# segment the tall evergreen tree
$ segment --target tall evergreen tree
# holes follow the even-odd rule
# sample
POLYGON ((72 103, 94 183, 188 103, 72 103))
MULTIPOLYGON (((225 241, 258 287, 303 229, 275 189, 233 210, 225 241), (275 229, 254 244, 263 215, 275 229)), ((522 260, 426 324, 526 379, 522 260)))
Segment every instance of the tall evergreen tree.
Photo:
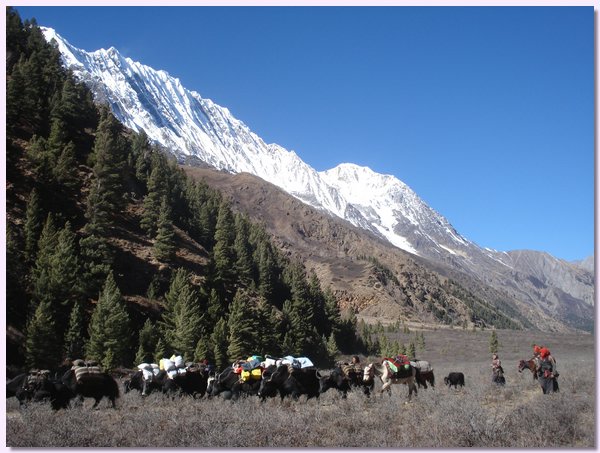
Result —
POLYGON ((233 361, 249 355, 253 352, 253 349, 257 343, 257 326, 256 319, 249 295, 244 290, 238 290, 235 295, 232 302, 227 326, 228 328, 228 343, 227 354, 230 361, 233 361))
POLYGON ((138 336, 138 349, 134 360, 134 364, 149 363, 153 362, 153 360, 157 344, 157 339, 155 335, 155 327, 150 319, 146 319, 145 323, 139 331, 138 336))
POLYGON ((47 300, 51 303, 54 299, 52 293, 53 284, 52 277, 52 259, 58 243, 58 233, 53 214, 49 213, 44 223, 38 242, 38 249, 36 261, 31 275, 32 285, 32 295, 36 301, 47 300))
POLYGON ((25 351, 25 360, 28 367, 32 368, 53 369, 60 361, 60 356, 61 346, 57 338, 57 334, 52 313, 52 308, 49 301, 43 299, 38 305, 34 313, 27 326, 26 332, 25 351))
POLYGON ((248 221, 239 214, 235 216, 235 234, 234 249, 236 258, 235 265, 237 280, 245 286, 248 286, 251 282, 253 277, 252 252, 249 240, 248 221))
POLYGON ((76 301, 73 306, 71 312, 67 331, 65 335, 64 348, 65 356, 74 359, 84 357, 85 343, 85 333, 86 335, 84 312, 84 306, 82 302, 76 301))
POLYGON ((498 353, 500 344, 497 335, 495 328, 491 333, 490 335, 489 342, 489 349, 490 353, 498 353))
POLYGON ((214 362, 213 352, 213 348, 211 344, 209 339, 205 337, 201 337, 198 341, 194 352, 193 361, 198 363, 206 359, 210 364, 214 362))
POLYGON ((26 293, 26 280, 28 272, 28 267, 26 264, 23 242, 17 232, 17 228, 7 218, 6 227, 6 307, 7 323, 20 328, 24 327, 26 323, 28 308, 28 296, 26 293))
POLYGON ((112 219, 125 203, 122 195, 124 191, 124 150, 125 146, 120 134, 122 127, 110 112, 105 107, 101 112, 101 117, 96 134, 92 156, 93 164, 93 177, 87 201, 86 217, 88 221, 86 228, 87 234, 105 235, 112 224, 112 219))
POLYGON ((54 173, 56 180, 60 183, 69 188, 73 188, 77 186, 78 182, 76 178, 75 170, 77 165, 75 151, 75 146, 73 142, 68 142, 62 149, 58 157, 54 173))
POLYGON ((165 195, 162 200, 159 218, 157 225, 157 233, 153 247, 154 256, 159 260, 164 261, 170 260, 174 256, 175 250, 175 232, 170 218, 171 212, 165 195))
POLYGON ((166 305, 165 310, 162 314, 160 323, 163 336, 167 347, 189 359, 193 357, 196 346, 202 332, 202 316, 200 308, 200 302, 197 294, 189 280, 190 277, 188 272, 180 268, 174 274, 171 285, 165 296, 166 300, 166 305))
POLYGON ((147 182, 147 194, 144 198, 143 205, 144 210, 142 216, 140 224, 142 228, 148 235, 153 236, 156 234, 162 201, 168 194, 168 186, 166 172, 166 163, 162 157, 155 153, 152 160, 152 169, 147 182))
POLYGON ((226 285, 232 281, 233 277, 233 272, 235 260, 235 254, 234 247, 235 235, 233 215, 227 202, 223 201, 220 205, 218 215, 215 233, 215 245, 213 250, 213 254, 215 274, 215 281, 219 284, 226 285))
POLYGON ((86 348, 86 353, 89 358, 97 360, 105 367, 110 369, 116 366, 128 363, 128 355, 130 346, 131 334, 129 330, 130 321, 118 287, 111 272, 108 276, 93 313, 88 328, 89 338, 86 348))
POLYGON ((37 248, 37 243, 41 233, 43 218, 43 213, 38 192, 34 187, 30 194, 27 206, 24 226, 25 246, 25 258, 28 263, 32 263, 35 259, 37 248))
POLYGON ((220 318, 217 322, 210 338, 210 342, 213 348, 213 355, 216 368, 221 370, 229 364, 227 351, 228 347, 227 336, 227 323, 224 318, 220 318))
POLYGON ((155 363, 159 363, 161 359, 165 358, 168 356, 170 356, 167 351, 167 347, 165 342, 161 335, 157 341, 156 345, 155 354, 154 352, 155 363))

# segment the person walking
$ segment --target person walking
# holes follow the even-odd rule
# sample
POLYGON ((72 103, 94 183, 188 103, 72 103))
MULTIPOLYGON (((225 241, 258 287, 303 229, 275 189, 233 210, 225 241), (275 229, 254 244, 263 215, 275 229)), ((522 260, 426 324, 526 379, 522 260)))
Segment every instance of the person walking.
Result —
POLYGON ((505 385, 505 379, 504 377, 500 359, 495 352, 492 356, 492 365, 491 363, 492 371, 492 382, 499 385, 505 385))
POLYGON ((549 349, 544 347, 540 352, 540 359, 541 359, 538 376, 538 382, 540 383, 543 393, 546 394, 552 393, 558 390, 558 384, 557 379, 556 364, 554 359, 551 355, 549 349))

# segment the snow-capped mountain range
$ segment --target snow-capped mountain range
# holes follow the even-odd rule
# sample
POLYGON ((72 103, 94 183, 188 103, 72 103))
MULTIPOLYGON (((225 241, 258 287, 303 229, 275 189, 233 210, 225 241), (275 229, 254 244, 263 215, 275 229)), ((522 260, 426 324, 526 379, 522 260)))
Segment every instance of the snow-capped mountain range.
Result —
MULTIPOLYGON (((392 175, 382 175, 349 162, 320 173, 308 165, 295 153, 275 144, 268 144, 226 109, 182 86, 179 80, 164 71, 154 69, 122 56, 115 48, 87 52, 71 45, 52 29, 41 27, 47 41, 55 40, 65 65, 91 88, 97 101, 109 103, 115 116, 126 126, 136 131, 144 130, 150 139, 175 153, 181 161, 191 156, 217 169, 235 173, 248 172, 278 186, 305 203, 343 219, 384 239, 395 246, 423 258, 435 260, 476 276, 494 286, 505 288, 512 274, 523 272, 514 254, 483 248, 461 236, 444 217, 430 207, 408 186, 392 175)), ((546 274, 536 277, 545 286, 566 293, 585 304, 593 304, 593 277, 578 275, 584 271, 544 253, 542 269, 548 268, 547 260, 558 262, 562 276, 558 285, 546 274)), ((547 296, 532 296, 531 291, 518 287, 519 295, 537 304, 552 303, 539 299, 547 296)), ((528 269, 523 278, 527 280, 532 271, 532 260, 527 260, 528 269)))

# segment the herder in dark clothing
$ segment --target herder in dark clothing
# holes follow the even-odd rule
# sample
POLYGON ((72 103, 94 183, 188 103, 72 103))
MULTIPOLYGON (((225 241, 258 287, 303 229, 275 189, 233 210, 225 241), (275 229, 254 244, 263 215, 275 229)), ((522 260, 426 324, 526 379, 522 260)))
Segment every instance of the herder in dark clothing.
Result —
POLYGON ((505 380, 503 372, 503 368, 502 368, 500 359, 495 352, 492 356, 492 365, 491 363, 492 371, 492 382, 499 385, 505 385, 505 380))
POLYGON ((555 363, 550 354, 550 351, 546 348, 542 348, 540 354, 541 362, 538 374, 538 381, 540 384, 544 394, 548 394, 558 390, 558 383, 556 379, 557 375, 555 363))

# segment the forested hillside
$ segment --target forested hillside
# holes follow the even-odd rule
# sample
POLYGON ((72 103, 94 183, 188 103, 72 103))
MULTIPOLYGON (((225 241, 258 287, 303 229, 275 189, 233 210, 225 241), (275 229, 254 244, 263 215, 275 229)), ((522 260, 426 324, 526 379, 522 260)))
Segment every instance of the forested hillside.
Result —
POLYGON ((233 360, 254 353, 309 355, 316 363, 327 364, 340 350, 350 352, 365 348, 356 334, 356 319, 352 316, 342 319, 334 295, 298 262, 289 259, 274 246, 264 229, 233 209, 228 200, 215 190, 186 176, 169 154, 149 144, 147 136, 124 129, 106 107, 94 105, 90 92, 61 67, 58 51, 46 43, 34 20, 22 21, 17 12, 7 8, 7 345, 8 365, 53 368, 66 356, 96 359, 109 369, 149 361, 177 352, 189 360, 208 359, 220 367, 233 360))

